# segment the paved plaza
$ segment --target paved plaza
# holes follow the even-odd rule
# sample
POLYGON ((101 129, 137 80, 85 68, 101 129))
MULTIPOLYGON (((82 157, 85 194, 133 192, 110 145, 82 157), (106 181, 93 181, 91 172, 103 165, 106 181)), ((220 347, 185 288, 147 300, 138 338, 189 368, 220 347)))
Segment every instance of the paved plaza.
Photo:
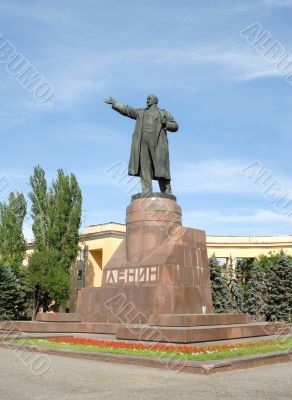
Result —
POLYGON ((292 388, 292 363, 288 363, 204 376, 186 373, 174 373, 163 370, 148 368, 69 358, 59 356, 43 355, 46 359, 35 360, 36 354, 30 353, 21 353, 17 355, 10 349, 0 348, 0 400, 93 400, 97 399, 110 400, 126 400, 177 399, 181 400, 192 399, 201 400, 206 399, 275 400, 291 400, 292 388), (50 367, 43 375, 37 375, 45 370, 47 365, 44 360, 49 361, 50 367))

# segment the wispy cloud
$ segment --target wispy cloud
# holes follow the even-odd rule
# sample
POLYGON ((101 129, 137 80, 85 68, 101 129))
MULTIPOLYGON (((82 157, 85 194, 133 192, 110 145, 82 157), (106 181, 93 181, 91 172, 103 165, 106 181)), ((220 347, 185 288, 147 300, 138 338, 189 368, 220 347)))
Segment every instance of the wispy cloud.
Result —
POLYGON ((183 214, 183 225, 203 229, 206 231, 207 235, 216 235, 220 236, 229 235, 249 236, 284 235, 288 226, 291 230, 292 218, 288 218, 276 212, 264 209, 257 209, 253 210, 241 209, 233 210, 229 212, 225 212, 213 209, 205 209, 197 211, 185 211, 183 214))
POLYGON ((26 170, 22 169, 12 168, 3 168, 1 169, 0 170, 0 177, 6 177, 12 181, 15 180, 28 180, 28 178, 30 175, 31 171, 26 170))
POLYGON ((69 105, 101 92, 106 88, 111 87, 121 88, 129 84, 147 89, 154 86, 160 88, 172 86, 188 89, 194 86, 210 85, 219 78, 226 81, 254 80, 265 77, 280 77, 278 71, 270 65, 251 49, 246 48, 244 41, 240 46, 227 49, 219 44, 214 46, 189 46, 174 48, 153 47, 140 49, 132 48, 105 50, 93 53, 90 49, 64 49, 59 52, 58 71, 54 67, 50 77, 56 89, 55 101, 57 106, 69 105), (152 74, 145 74, 145 70, 151 70, 152 74))
POLYGON ((0 4, 0 10, 1 14, 5 14, 8 16, 19 17, 22 19, 27 19, 42 23, 43 24, 51 23, 52 21, 64 23, 70 19, 70 13, 66 13, 61 11, 57 11, 55 7, 48 7, 44 10, 43 4, 35 2, 33 2, 33 6, 18 2, 12 3, 4 0, 0 4))
POLYGON ((116 146, 123 143, 123 139, 120 133, 116 131, 108 126, 96 124, 88 122, 83 122, 74 125, 70 125, 66 128, 65 132, 62 128, 62 132, 56 133, 53 135, 57 138, 67 141, 72 140, 89 144, 92 143, 115 143, 116 146))
POLYGON ((241 171, 245 166, 250 164, 246 160, 226 159, 215 159, 197 162, 188 162, 173 166, 173 179, 177 192, 182 194, 201 193, 249 193, 255 190, 254 189, 248 180, 243 175, 241 171))
MULTIPOLYGON (((219 193, 248 194, 252 193, 260 196, 264 196, 251 181, 241 172, 254 162, 253 161, 241 159, 212 159, 210 160, 195 162, 187 162, 173 165, 173 180, 176 191, 182 194, 205 193, 219 193)), ((292 196, 292 180, 290 176, 278 171, 269 171, 271 175, 271 182, 277 180, 285 189, 287 193, 285 197, 291 200, 292 196)))
POLYGON ((283 7, 292 6, 292 0, 265 0, 265 4, 269 6, 276 7, 283 7))
POLYGON ((245 209, 238 210, 238 213, 234 214, 234 212, 230 213, 225 213, 214 210, 204 210, 200 211, 188 212, 184 213, 184 219, 190 221, 195 221, 202 220, 207 223, 211 221, 214 223, 236 223, 245 224, 252 223, 259 224, 282 223, 288 223, 292 225, 292 217, 288 218, 284 216, 279 213, 267 210, 261 209, 256 209, 255 211, 247 213, 245 209))

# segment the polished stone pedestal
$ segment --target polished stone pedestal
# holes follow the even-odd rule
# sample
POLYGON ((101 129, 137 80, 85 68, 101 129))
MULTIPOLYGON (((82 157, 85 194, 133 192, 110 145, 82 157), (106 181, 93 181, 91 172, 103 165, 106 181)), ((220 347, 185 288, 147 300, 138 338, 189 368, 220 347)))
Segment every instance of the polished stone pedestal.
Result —
MULTIPOLYGON (((181 222, 182 214, 174 196, 158 194, 149 197, 135 196, 127 209, 126 222, 126 236, 103 270, 101 288, 85 288, 79 291, 76 314, 39 314, 37 323, 18 323, 19 329, 34 332, 58 332, 115 333, 117 338, 124 339, 186 343, 271 335, 279 332, 282 328, 281 324, 255 322, 243 314, 214 314, 212 302, 205 232, 201 230, 183 227, 181 222)), ((0 322, 0 329, 5 329, 5 324, 0 322)))
POLYGON ((77 311, 84 322, 106 324, 110 327, 115 326, 117 338, 154 341, 165 341, 183 343, 268 335, 275 334, 279 328, 278 324, 261 323, 255 322, 245 314, 214 314, 212 302, 205 232, 201 230, 182 227, 182 212, 174 196, 170 196, 158 194, 154 197, 135 196, 127 209, 126 224, 126 237, 103 270, 102 288, 85 288, 79 293, 77 311))

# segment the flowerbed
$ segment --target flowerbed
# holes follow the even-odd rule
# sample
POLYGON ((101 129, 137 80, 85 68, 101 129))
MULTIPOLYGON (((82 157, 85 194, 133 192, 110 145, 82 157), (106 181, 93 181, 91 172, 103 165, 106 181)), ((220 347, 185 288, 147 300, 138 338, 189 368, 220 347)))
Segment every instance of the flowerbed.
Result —
POLYGON ((190 353, 194 354, 197 353, 205 353, 217 351, 229 351, 235 349, 258 347, 271 346, 277 345, 284 346, 288 344, 287 339, 279 339, 267 341, 250 342, 242 343, 218 345, 206 346, 180 345, 176 345, 161 343, 145 343, 114 341, 101 340, 85 338, 66 338, 58 337, 48 339, 49 342, 80 345, 101 347, 106 348, 140 350, 147 350, 163 352, 190 353))
POLYGON ((78 351, 118 354, 130 356, 149 357, 162 360, 177 360, 181 362, 187 360, 203 361, 212 360, 220 360, 228 358, 240 357, 279 351, 292 353, 292 337, 282 339, 270 340, 239 343, 214 345, 210 346, 178 345, 163 343, 147 343, 133 342, 113 341, 83 338, 54 337, 45 339, 33 338, 12 339, 8 341, 23 346, 45 347, 65 349, 73 352, 78 351))

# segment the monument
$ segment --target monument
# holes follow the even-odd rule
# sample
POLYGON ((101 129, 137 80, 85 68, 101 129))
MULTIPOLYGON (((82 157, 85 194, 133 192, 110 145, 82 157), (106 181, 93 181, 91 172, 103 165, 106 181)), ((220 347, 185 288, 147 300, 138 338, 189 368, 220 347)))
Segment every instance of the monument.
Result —
MULTIPOLYGON (((99 333, 115 334, 117 338, 125 339, 187 343, 270 335, 276 333, 281 324, 256 322, 244 314, 215 314, 213 310, 205 231, 182 226, 182 211, 171 191, 171 182, 167 135, 167 131, 177 132, 178 125, 170 113, 157 107, 158 100, 156 96, 151 95, 147 97, 147 106, 143 109, 128 107, 110 98, 104 101, 121 114, 136 120, 129 165, 129 175, 140 176, 142 193, 134 195, 126 211, 126 236, 104 268, 101 288, 84 288, 79 291, 76 313, 66 314, 38 314, 39 323, 27 322, 15 322, 20 330, 30 332, 54 332, 99 333), (152 179, 158 180, 161 193, 152 193, 152 179)), ((0 329, 5 329, 5 323, 0 323, 0 329)))
POLYGON ((133 108, 116 101, 110 97, 104 101, 122 115, 136 120, 132 142, 128 174, 140 177, 142 193, 132 196, 132 200, 126 211, 126 237, 104 268, 101 288, 84 288, 79 295, 77 311, 84 321, 95 323, 102 323, 119 338, 130 339, 165 341, 186 343, 191 342, 266 335, 274 333, 276 328, 275 324, 260 324, 251 320, 246 314, 214 314, 212 303, 210 279, 205 232, 201 230, 182 227, 182 211, 171 191, 167 131, 177 132, 178 125, 171 114, 165 110, 158 108, 158 97, 150 94, 147 98, 146 108, 133 108), (161 193, 152 193, 152 179, 158 180, 161 193))
POLYGON ((111 97, 103 101, 108 104, 111 104, 113 109, 123 115, 136 120, 136 126, 133 134, 130 158, 129 163, 128 174, 134 176, 140 176, 143 195, 152 193, 152 180, 158 180, 161 193, 171 194, 169 156, 167 135, 166 131, 175 132, 178 130, 178 125, 170 113, 163 109, 157 108, 158 100, 157 95, 148 95, 146 102, 146 108, 133 108, 118 102, 111 97))

